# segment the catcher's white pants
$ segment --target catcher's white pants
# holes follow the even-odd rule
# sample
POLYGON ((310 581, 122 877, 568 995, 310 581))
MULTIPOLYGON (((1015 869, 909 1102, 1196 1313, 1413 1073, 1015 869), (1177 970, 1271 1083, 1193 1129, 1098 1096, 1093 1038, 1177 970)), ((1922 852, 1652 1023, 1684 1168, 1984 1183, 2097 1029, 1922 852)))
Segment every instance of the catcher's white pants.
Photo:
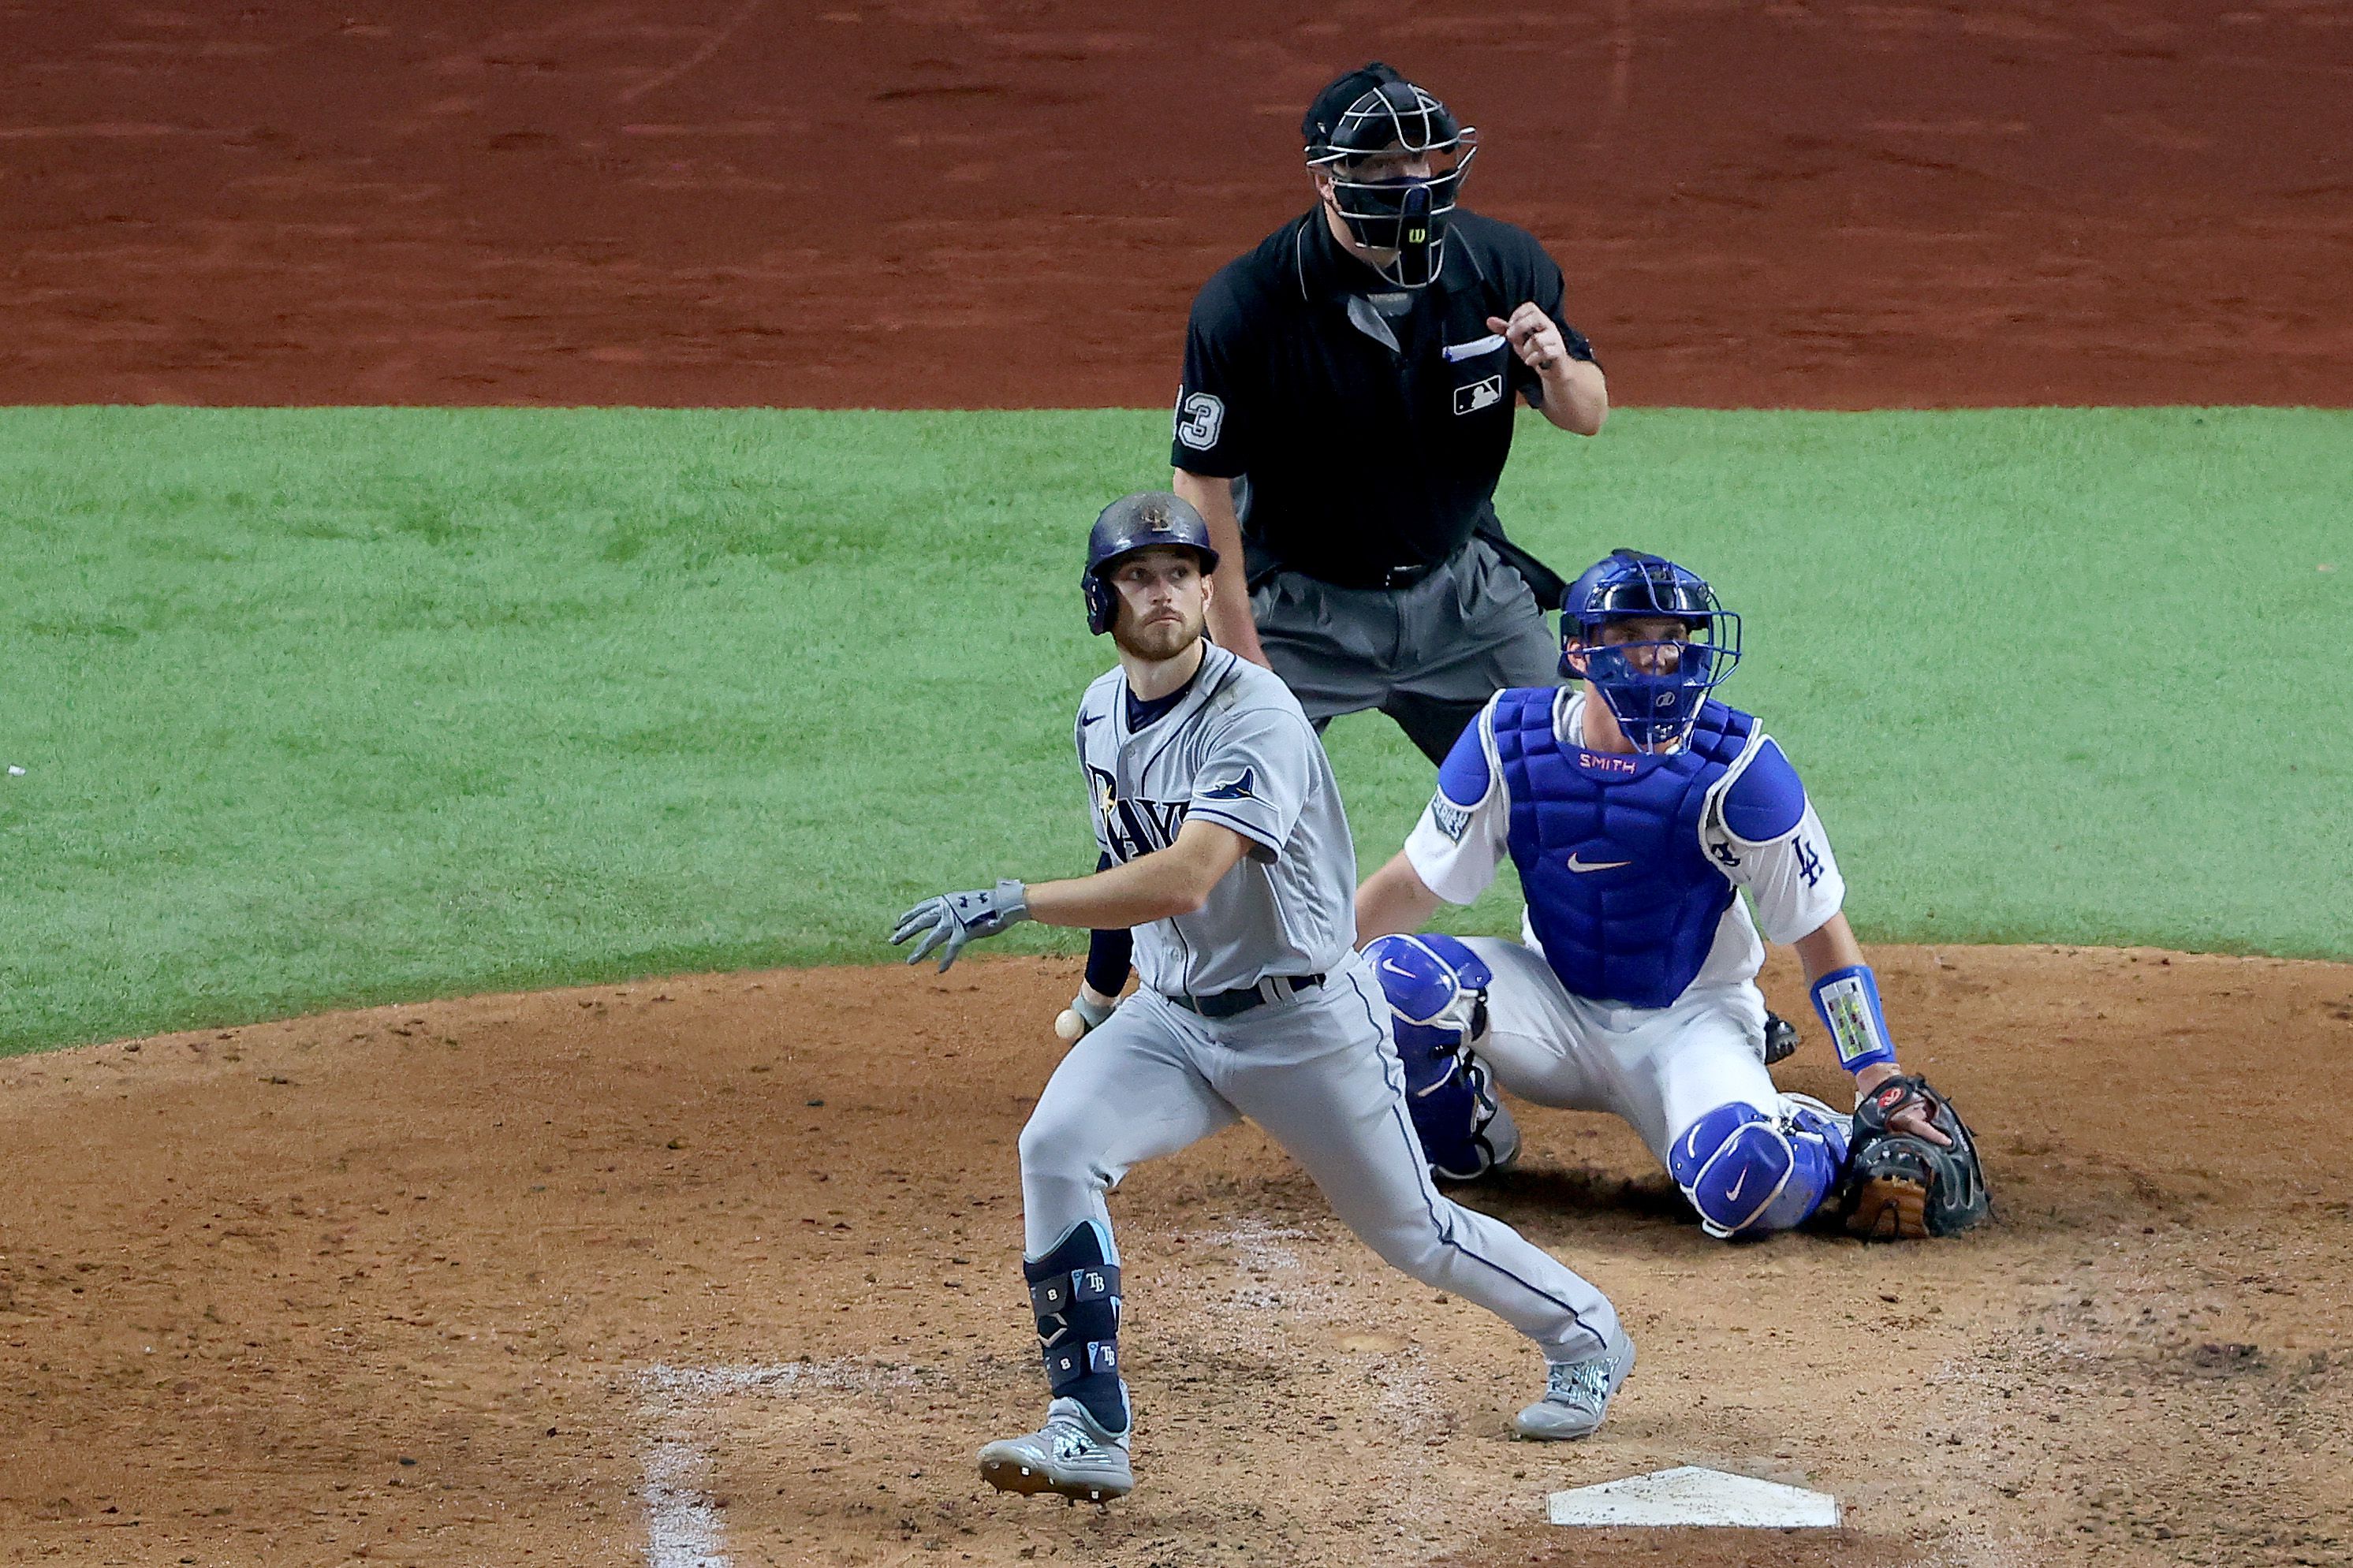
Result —
POLYGON ((1473 937, 1465 942, 1494 973, 1488 994, 1489 1030, 1474 1047, 1501 1087, 1538 1105, 1615 1114, 1632 1126, 1664 1167, 1672 1142, 1710 1109, 1744 1102, 1769 1117, 1778 1116, 1782 1101, 1762 1060, 1766 1006, 1753 982, 1693 988, 1666 1008, 1648 1009, 1596 1002, 1568 994, 1542 954, 1518 942, 1473 937))
POLYGON ((1352 952, 1323 985, 1225 1020, 1208 1020, 1142 990, 1073 1047, 1050 1079, 1019 1140, 1027 1253, 1042 1257, 1084 1219, 1110 1227, 1105 1195, 1135 1163, 1178 1151, 1246 1115, 1273 1137, 1315 1181, 1340 1219, 1383 1258, 1422 1282, 1484 1307, 1535 1341, 1551 1360, 1579 1360, 1606 1346, 1618 1325, 1614 1310, 1600 1291, 1501 1221, 1455 1205, 1432 1185, 1405 1101, 1403 1070, 1387 1027, 1387 1000, 1361 958, 1352 952))

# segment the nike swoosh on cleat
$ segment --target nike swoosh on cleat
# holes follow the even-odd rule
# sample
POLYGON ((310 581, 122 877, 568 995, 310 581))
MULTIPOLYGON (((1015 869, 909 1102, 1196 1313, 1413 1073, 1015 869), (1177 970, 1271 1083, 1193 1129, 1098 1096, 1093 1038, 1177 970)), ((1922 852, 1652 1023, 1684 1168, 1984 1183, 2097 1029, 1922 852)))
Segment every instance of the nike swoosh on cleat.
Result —
POLYGON ((1577 853, 1572 851, 1566 862, 1567 868, 1573 873, 1587 873, 1621 868, 1633 864, 1630 859, 1609 862, 1588 862, 1581 860, 1577 853))

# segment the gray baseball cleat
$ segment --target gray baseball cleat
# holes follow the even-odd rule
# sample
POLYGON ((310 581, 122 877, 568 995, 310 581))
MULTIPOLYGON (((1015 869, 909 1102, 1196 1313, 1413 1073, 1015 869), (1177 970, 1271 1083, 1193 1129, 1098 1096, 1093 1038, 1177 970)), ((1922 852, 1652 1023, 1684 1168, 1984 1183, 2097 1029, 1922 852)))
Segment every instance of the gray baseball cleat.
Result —
POLYGON ((981 1476, 998 1490, 1028 1495, 1049 1490, 1072 1500, 1101 1502, 1127 1495, 1134 1487, 1129 1455, 1130 1432, 1110 1435, 1076 1399, 1056 1398, 1050 1403, 1045 1426, 1035 1433, 989 1443, 978 1452, 981 1476))
POLYGON ((1544 1399, 1520 1411, 1514 1421, 1515 1431, 1523 1439, 1567 1440, 1586 1437, 1600 1426, 1609 1404, 1634 1365, 1637 1355, 1632 1342, 1620 1328, 1612 1332, 1606 1351, 1576 1362, 1547 1362, 1547 1386, 1544 1399))

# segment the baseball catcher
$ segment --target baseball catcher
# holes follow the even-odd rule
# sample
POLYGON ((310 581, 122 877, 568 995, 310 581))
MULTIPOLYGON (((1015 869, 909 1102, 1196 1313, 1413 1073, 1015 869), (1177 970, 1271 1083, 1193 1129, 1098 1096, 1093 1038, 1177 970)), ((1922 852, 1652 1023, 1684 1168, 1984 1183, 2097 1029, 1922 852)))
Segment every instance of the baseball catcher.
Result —
POLYGON ((1696 574, 1656 555, 1620 550, 1588 569, 1568 590, 1562 618, 1562 686, 1505 689, 1491 700, 1441 765, 1436 792, 1402 852, 1359 888, 1356 925, 1388 996, 1414 1120, 1435 1174, 1472 1180, 1516 1158, 1520 1139, 1496 1087, 1545 1105, 1617 1113, 1641 1133, 1714 1237, 1751 1237, 1835 1215, 1857 1236, 1888 1238, 1953 1235, 1983 1220, 1990 1205, 1973 1137, 1947 1097, 1899 1066, 1875 977, 1841 911, 1844 884, 1821 823, 1794 768, 1757 719, 1711 698, 1741 658, 1740 622, 1696 574), (1763 999, 1754 982, 1765 954, 1759 933, 1798 951, 1815 1010, 1857 1089, 1853 1117, 1773 1085, 1763 999), (1471 903, 1509 858, 1527 898, 1522 942, 1414 934, 1442 900, 1471 903))

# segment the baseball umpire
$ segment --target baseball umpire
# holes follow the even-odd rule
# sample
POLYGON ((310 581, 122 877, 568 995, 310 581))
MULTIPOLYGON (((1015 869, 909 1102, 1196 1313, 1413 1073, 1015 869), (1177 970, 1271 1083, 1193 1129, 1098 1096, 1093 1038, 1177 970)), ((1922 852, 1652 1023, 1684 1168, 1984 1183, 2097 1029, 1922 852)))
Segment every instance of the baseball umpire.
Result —
POLYGON ((1082 583, 1091 628, 1113 634, 1120 663, 1087 688, 1072 731, 1107 870, 1083 878, 947 893, 909 910, 892 937, 949 964, 966 942, 1027 918, 1066 926, 1133 925, 1144 986, 1061 1059, 1019 1139, 1027 1279, 1051 1395, 1044 1426, 981 1449, 982 1476, 1000 1489, 1102 1501, 1132 1489, 1130 1405, 1118 1358, 1123 1278, 1105 1198, 1129 1168, 1250 1117, 1294 1157, 1349 1227, 1395 1268, 1506 1320, 1545 1352, 1547 1392, 1514 1419, 1521 1436, 1571 1440, 1594 1431, 1634 1361, 1634 1348, 1602 1293, 1501 1221, 1455 1205, 1433 1186, 1416 1139, 1379 984, 1353 945, 1354 847, 1330 765, 1298 701, 1273 675, 1203 639, 1219 557, 1197 511, 1173 494, 1145 492, 1113 502, 1093 526, 1082 583))
POLYGON ((1608 413, 1607 382, 1586 337, 1563 321, 1564 275, 1530 234, 1457 205, 1477 138, 1432 94, 1377 62, 1344 75, 1317 95, 1302 125, 1316 205, 1213 276, 1192 306, 1172 443, 1176 490, 1200 510, 1222 555, 1213 637, 1282 675, 1314 721, 1378 708, 1435 763, 1495 689, 1552 681, 1556 654, 1541 609, 1557 604, 1561 580, 1505 541, 1492 503, 1523 400, 1565 432, 1597 434, 1608 413))

